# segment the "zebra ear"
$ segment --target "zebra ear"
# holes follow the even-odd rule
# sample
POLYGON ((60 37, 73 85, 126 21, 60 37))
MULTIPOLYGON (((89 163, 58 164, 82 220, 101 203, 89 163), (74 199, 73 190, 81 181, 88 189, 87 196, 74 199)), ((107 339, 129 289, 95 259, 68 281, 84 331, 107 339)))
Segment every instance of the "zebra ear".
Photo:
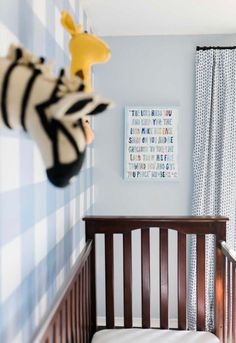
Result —
POLYGON ((96 115, 103 112, 109 107, 111 106, 111 102, 109 101, 102 101, 98 104, 96 104, 96 105, 91 112, 90 112, 86 115, 96 115))
POLYGON ((63 120, 74 122, 81 118, 91 115, 95 115, 102 112, 106 110, 109 105, 110 107, 110 101, 100 99, 95 95, 91 93, 77 92, 79 93, 70 94, 61 99, 57 103, 50 106, 50 112, 53 118, 58 120, 63 118, 63 120))
POLYGON ((91 97, 87 97, 89 98, 82 99, 76 102, 69 108, 67 110, 65 113, 65 116, 72 115, 82 110, 83 110, 84 107, 90 103, 93 102, 93 98, 91 97))
POLYGON ((7 58, 13 61, 16 61, 20 59, 23 55, 23 48, 20 47, 15 45, 11 44, 8 50, 7 58))
POLYGON ((73 122, 81 118, 85 117, 88 113, 92 111, 94 107, 94 103, 96 103, 96 96, 92 94, 81 92, 77 92, 79 93, 69 94, 64 97, 55 104, 50 107, 51 115, 52 113, 53 118, 58 120, 63 118, 63 120, 71 121, 73 122))

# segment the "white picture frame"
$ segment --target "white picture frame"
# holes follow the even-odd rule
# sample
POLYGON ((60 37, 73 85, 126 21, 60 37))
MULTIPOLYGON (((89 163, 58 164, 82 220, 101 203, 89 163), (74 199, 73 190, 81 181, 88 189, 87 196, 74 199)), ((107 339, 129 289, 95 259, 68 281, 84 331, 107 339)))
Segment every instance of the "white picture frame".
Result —
POLYGON ((124 179, 127 181, 178 181, 179 177, 178 164, 178 128, 179 106, 126 106, 125 109, 124 162, 124 179))

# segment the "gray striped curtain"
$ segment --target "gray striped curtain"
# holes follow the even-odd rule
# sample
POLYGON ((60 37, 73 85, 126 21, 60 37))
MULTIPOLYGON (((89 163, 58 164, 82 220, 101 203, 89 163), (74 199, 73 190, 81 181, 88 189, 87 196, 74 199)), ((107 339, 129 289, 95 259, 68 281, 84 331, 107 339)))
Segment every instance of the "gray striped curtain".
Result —
MULTIPOLYGON (((236 191, 236 79, 236 49, 202 49, 196 52, 196 101, 195 124, 195 139, 193 155, 193 177, 194 181, 193 198, 193 215, 227 215, 230 219, 227 231, 227 241, 231 248, 236 249, 235 216, 236 203, 235 199, 236 191)), ((213 253, 214 237, 209 235, 206 244, 206 271, 207 275, 206 284, 206 326, 209 331, 213 330, 214 320, 214 258, 213 253)), ((196 241, 194 235, 189 238, 189 255, 190 261, 189 265, 188 316, 188 324, 190 329, 196 329, 196 241)))

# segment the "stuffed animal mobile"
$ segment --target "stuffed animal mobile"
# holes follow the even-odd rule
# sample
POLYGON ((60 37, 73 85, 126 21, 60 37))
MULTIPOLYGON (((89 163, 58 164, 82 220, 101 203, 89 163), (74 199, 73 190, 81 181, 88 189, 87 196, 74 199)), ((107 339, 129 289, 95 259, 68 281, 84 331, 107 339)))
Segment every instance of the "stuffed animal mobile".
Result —
POLYGON ((88 117, 102 112, 110 105, 110 101, 103 100, 94 94, 84 93, 84 83, 79 77, 75 77, 70 80, 65 77, 62 71, 58 77, 54 77, 50 72, 44 62, 43 58, 37 58, 24 49, 12 45, 6 58, 0 58, 0 127, 6 126, 10 129, 24 129, 35 141, 40 151, 45 164, 48 178, 53 184, 59 187, 63 187, 67 185, 74 176, 80 171, 85 155, 86 145, 90 140, 90 133, 86 123, 88 117))
POLYGON ((104 63, 109 60, 111 55, 110 50, 106 43, 94 35, 82 31, 82 26, 78 25, 76 26, 70 14, 63 10, 61 17, 61 22, 63 26, 71 35, 71 39, 69 45, 71 56, 71 75, 77 75, 81 77, 84 81, 85 85, 85 91, 87 92, 91 91, 91 65, 99 63, 104 63))

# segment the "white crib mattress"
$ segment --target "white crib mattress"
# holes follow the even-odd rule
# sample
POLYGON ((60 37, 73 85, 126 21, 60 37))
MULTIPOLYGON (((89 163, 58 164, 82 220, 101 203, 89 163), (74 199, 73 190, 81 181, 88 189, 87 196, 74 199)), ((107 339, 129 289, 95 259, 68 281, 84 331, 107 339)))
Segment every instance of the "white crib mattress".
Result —
POLYGON ((219 339, 214 335, 210 333, 204 332, 180 331, 169 330, 149 329, 111 329, 109 330, 103 330, 96 333, 92 339, 92 343, 220 343, 219 339))

